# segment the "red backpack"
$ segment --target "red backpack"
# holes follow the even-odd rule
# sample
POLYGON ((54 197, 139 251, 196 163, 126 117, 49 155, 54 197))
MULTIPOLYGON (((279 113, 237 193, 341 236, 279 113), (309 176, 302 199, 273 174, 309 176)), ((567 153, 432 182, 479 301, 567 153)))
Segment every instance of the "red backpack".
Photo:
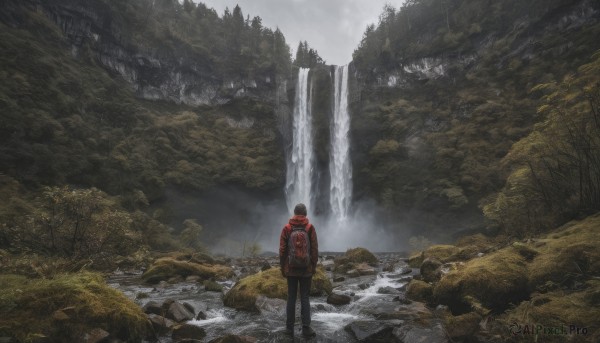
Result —
POLYGON ((310 223, 305 226, 291 226, 291 232, 288 239, 288 254, 289 268, 298 269, 308 268, 310 264, 310 242, 309 233, 310 223))

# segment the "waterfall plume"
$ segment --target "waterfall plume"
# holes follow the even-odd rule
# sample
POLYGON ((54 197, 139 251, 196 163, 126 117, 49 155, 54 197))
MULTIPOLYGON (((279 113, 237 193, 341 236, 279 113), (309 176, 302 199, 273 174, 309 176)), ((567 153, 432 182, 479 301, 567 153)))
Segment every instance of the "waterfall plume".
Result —
POLYGON ((314 154, 312 131, 311 98, 309 83, 309 68, 299 68, 293 115, 292 147, 287 160, 286 188, 285 189, 287 205, 290 212, 291 213, 297 203, 304 203, 307 207, 309 213, 314 211, 313 204, 313 176, 314 154))
POLYGON ((334 76, 334 108, 332 125, 331 130, 331 153, 329 166, 331 179, 330 190, 330 203, 333 219, 343 220, 347 217, 352 195, 352 171, 350 157, 349 133, 350 127, 350 117, 348 111, 348 65, 343 66, 336 66, 334 76))

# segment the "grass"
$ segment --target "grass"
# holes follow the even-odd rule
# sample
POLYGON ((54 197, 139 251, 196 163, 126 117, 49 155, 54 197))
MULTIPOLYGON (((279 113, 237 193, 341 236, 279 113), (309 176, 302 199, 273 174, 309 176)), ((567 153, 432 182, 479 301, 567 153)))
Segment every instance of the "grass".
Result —
MULTIPOLYGON (((270 269, 254 274, 240 280, 235 285, 224 297, 224 304, 229 307, 249 311, 257 311, 255 304, 257 297, 261 295, 271 298, 287 299, 287 280, 281 274, 280 270, 275 267, 270 269)), ((322 267, 318 267, 316 272, 312 279, 311 290, 311 295, 330 294, 332 290, 332 286, 322 267)))
POLYGON ((184 278, 195 274, 205 280, 208 279, 212 279, 223 280, 231 277, 234 275, 233 270, 229 267, 221 265, 214 265, 181 261, 172 258, 166 257, 157 259, 151 267, 142 275, 142 279, 146 282, 152 284, 165 280, 167 280, 175 276, 180 276, 184 278))
POLYGON ((52 341, 81 341, 84 334, 95 328, 104 329, 114 337, 130 342, 140 342, 145 336, 148 329, 146 317, 140 308, 120 292, 108 286, 100 274, 86 273, 60 274, 51 279, 29 279, 23 276, 13 275, 0 275, 0 287, 3 291, 0 297, 0 336, 13 337, 22 342, 26 342, 36 337, 47 337, 52 341))

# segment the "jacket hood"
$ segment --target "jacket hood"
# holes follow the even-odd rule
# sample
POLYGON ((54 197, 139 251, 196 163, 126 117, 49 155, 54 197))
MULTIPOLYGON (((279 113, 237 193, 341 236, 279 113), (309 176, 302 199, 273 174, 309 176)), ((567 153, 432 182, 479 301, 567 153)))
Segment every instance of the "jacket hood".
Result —
POLYGON ((309 222, 308 218, 306 216, 302 215, 295 215, 289 219, 289 224, 292 226, 306 226, 309 222))

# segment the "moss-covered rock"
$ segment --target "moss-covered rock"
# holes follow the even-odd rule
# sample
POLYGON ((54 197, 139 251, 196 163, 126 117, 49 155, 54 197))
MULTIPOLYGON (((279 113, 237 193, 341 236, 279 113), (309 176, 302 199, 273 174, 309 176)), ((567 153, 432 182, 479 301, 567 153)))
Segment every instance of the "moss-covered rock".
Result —
POLYGON ((577 277, 586 277, 592 275, 600 275, 600 236, 597 231, 600 226, 600 214, 581 221, 567 224, 561 230, 535 242, 537 254, 533 258, 530 265, 530 288, 534 289, 549 282, 565 285, 569 285, 577 277))
POLYGON ((376 265, 378 261, 377 257, 368 250, 364 248, 358 247, 352 249, 348 249, 344 255, 337 257, 334 261, 335 265, 334 270, 337 273, 345 273, 351 270, 356 268, 359 264, 365 263, 371 265, 376 265))
POLYGON ((140 307, 130 300, 120 292, 108 286, 101 275, 91 273, 60 274, 51 279, 28 279, 22 276, 8 275, 0 275, 0 288, 3 292, 0 296, 0 336, 13 337, 22 342, 27 341, 33 337, 45 337, 54 342, 72 342, 83 341, 83 335, 97 328, 107 331, 111 337, 130 342, 140 342, 151 329, 148 319, 140 307))
POLYGON ((424 281, 429 282, 437 282, 441 277, 442 273, 441 271, 442 263, 438 260, 434 258, 426 258, 421 265, 420 270, 421 275, 424 281))
POLYGON ((480 321, 481 321, 482 317, 478 314, 474 312, 471 312, 456 316, 450 314, 444 317, 445 327, 449 337, 453 339, 463 338, 467 337, 471 337, 478 330, 480 321))
MULTIPOLYGON (((600 342, 600 280, 590 280, 584 284, 584 289, 575 292, 571 291, 559 290, 544 294, 534 293, 529 301, 524 301, 515 308, 499 318, 507 328, 512 322, 541 324, 545 327, 563 327, 569 332, 571 324, 575 328, 587 328, 587 335, 571 335, 578 342, 600 342)), ((544 342, 564 342, 564 334, 559 337, 544 336, 544 342)))
POLYGON ((407 287, 406 292, 406 297, 409 299, 422 302, 430 302, 433 294, 433 286, 426 282, 418 280, 411 280, 407 287))
POLYGON ((409 266, 413 268, 420 268, 422 263, 427 259, 434 259, 444 263, 453 261, 464 260, 467 258, 461 254, 463 251, 462 249, 456 246, 452 245, 432 245, 423 251, 412 255, 409 257, 408 262, 409 266))
POLYGON ((222 292, 223 290, 223 286, 220 284, 214 281, 210 280, 205 280, 203 283, 206 291, 215 292, 222 292))
MULTIPOLYGON (((280 270, 276 268, 272 268, 246 277, 237 282, 234 287, 225 294, 224 299, 225 306, 248 311, 257 311, 255 304, 257 297, 261 295, 271 298, 287 299, 287 280, 281 274, 280 270)), ((332 286, 330 281, 325 274, 323 268, 318 267, 316 272, 312 279, 311 291, 311 295, 331 294, 332 286)))
POLYGON ((350 262, 359 263, 377 264, 378 260, 376 256, 366 249, 361 247, 351 249, 347 250, 344 255, 350 262))
POLYGON ((449 306, 455 312, 463 313, 470 310, 471 306, 467 300, 469 296, 478 301, 486 308, 503 311, 512 303, 517 304, 528 296, 528 286, 527 267, 524 259, 515 248, 508 247, 484 256, 468 261, 460 269, 451 271, 442 278, 434 287, 434 297, 438 301, 449 306))
POLYGON ((172 258, 168 257, 157 259, 151 267, 142 275, 142 279, 146 282, 152 284, 178 276, 184 278, 194 275, 198 276, 203 279, 211 279, 222 280, 233 277, 233 270, 229 267, 221 265, 214 265, 202 263, 196 263, 184 261, 180 261, 172 258))

